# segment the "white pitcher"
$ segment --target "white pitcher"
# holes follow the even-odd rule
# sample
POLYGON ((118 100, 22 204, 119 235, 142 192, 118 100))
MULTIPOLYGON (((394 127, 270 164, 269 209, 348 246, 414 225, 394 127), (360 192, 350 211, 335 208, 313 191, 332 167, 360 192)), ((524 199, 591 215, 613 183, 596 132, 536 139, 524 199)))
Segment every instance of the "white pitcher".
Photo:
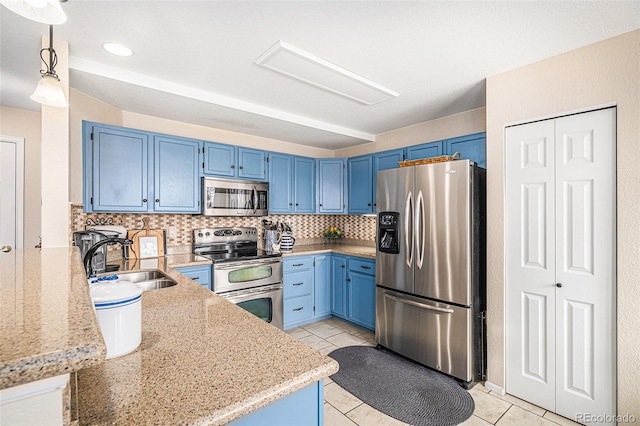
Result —
POLYGON ((295 240, 291 231, 285 231, 281 233, 280 242, 280 250, 283 251, 292 251, 295 240))

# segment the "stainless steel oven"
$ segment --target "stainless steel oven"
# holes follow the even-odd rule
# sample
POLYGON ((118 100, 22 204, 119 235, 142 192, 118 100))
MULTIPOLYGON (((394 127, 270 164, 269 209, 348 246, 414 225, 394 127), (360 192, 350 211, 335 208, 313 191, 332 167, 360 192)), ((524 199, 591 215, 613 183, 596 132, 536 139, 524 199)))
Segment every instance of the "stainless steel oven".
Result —
POLYGON ((257 248, 257 228, 209 228, 194 230, 194 243, 193 252, 213 260, 213 290, 221 296, 278 328, 283 330, 283 271, 281 254, 262 250, 257 248))

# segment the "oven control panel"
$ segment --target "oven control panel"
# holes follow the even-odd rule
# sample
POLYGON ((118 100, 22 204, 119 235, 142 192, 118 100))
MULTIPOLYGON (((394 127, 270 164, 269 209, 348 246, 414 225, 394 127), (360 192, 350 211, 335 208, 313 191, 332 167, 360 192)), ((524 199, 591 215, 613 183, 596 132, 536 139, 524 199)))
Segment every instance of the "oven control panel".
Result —
POLYGON ((247 241, 258 241, 258 235, 257 228, 253 227, 240 227, 236 228, 232 227, 224 228, 220 227, 218 228, 207 228, 195 229, 193 230, 194 244, 224 243, 228 242, 247 241))

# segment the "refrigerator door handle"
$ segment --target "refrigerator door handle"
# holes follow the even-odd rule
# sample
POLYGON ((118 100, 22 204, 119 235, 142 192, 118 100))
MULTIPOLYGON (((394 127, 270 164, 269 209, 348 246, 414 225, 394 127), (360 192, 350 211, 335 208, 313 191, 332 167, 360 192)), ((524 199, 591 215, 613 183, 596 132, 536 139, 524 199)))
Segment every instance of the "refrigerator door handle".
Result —
POLYGON ((416 245, 417 256, 416 257, 416 264, 420 270, 422 268, 424 259, 425 241, 426 236, 425 227, 424 202, 423 192, 419 190, 416 202, 416 218, 415 216, 417 242, 416 245))
POLYGON ((413 198, 412 193, 413 192, 409 191, 405 203, 405 225, 404 230, 405 250, 407 254, 406 261, 407 267, 411 268, 413 263, 413 252, 414 248, 413 239, 413 198))
POLYGON ((400 298, 394 296, 389 293, 385 292, 384 295, 385 297, 398 302, 414 306, 441 313, 451 314, 454 313, 454 309, 442 308, 433 306, 413 301, 400 298))

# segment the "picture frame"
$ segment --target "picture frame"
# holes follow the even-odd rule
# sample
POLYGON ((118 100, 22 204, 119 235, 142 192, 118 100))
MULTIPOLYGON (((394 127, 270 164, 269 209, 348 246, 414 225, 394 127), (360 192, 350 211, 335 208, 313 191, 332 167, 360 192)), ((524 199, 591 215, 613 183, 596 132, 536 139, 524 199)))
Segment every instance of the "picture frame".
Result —
POLYGON ((147 258, 158 257, 158 251, 159 247, 158 236, 141 236, 139 239, 139 258, 147 258))

